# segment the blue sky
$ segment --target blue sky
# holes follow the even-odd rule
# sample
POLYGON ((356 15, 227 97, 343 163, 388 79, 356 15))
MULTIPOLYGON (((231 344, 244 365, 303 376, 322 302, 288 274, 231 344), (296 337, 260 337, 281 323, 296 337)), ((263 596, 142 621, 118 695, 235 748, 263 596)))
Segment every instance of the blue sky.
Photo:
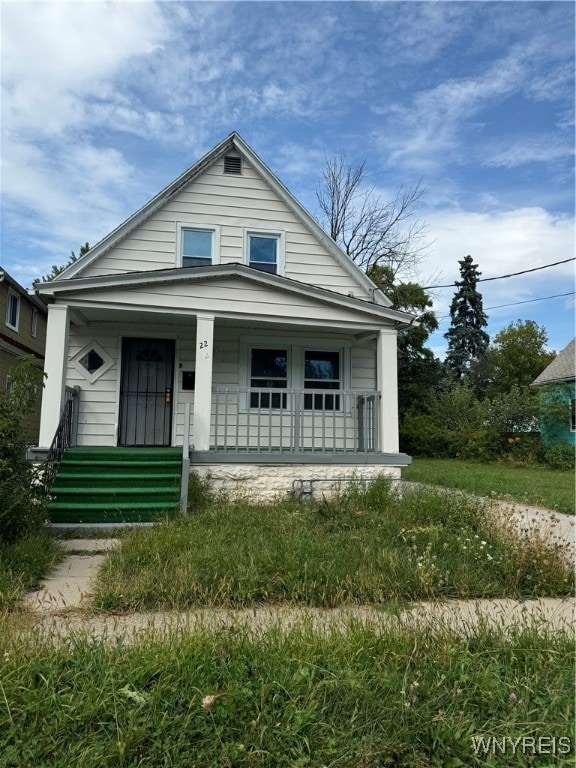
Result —
MULTIPOLYGON (((367 161, 367 182, 388 199, 402 187, 421 182, 426 190, 415 212, 426 227, 428 248, 416 276, 425 285, 449 283, 458 278, 458 260, 470 253, 484 277, 500 276, 574 257, 574 3, 570 2, 98 2, 3 2, 0 7, 2 19, 2 222, 0 263, 26 286, 85 242, 95 243, 233 130, 237 130, 311 213, 318 215, 316 192, 325 156, 345 153, 351 162, 367 161)), ((543 301, 532 300, 574 291, 574 262, 520 276, 481 284, 491 337, 512 321, 532 319, 546 328, 552 349, 560 350, 574 335, 574 295, 543 301)), ((435 308, 443 325, 430 344, 441 356, 452 289, 434 290, 435 308)))

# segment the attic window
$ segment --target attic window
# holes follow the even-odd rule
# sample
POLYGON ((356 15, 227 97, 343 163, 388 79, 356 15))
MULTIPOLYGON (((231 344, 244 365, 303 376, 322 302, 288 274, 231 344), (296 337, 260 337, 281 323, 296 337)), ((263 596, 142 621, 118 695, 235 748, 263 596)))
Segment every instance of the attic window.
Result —
POLYGON ((228 174, 241 175, 242 173, 242 158, 234 156, 224 156, 224 173, 228 174))

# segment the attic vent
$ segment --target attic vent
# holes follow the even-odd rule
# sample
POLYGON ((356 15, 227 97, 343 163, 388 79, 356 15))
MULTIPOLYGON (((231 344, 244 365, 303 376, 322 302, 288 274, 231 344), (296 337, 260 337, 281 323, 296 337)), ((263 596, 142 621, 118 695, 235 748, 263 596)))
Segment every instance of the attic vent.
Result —
POLYGON ((229 174, 233 174, 238 175, 242 174, 242 158, 233 156, 224 156, 224 173, 229 174))

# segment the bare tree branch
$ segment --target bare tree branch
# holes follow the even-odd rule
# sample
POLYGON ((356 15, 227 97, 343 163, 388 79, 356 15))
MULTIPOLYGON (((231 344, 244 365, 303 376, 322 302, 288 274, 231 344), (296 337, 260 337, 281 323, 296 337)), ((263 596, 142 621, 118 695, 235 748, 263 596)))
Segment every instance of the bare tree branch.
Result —
POLYGON ((323 218, 321 222, 334 240, 339 244, 355 263, 367 272, 377 266, 387 266, 395 275, 412 276, 427 246, 424 240, 426 227, 415 217, 415 206, 425 192, 420 183, 409 187, 401 187, 393 201, 383 201, 374 188, 364 186, 366 161, 355 167, 349 164, 344 155, 332 158, 326 157, 321 182, 317 190, 317 199, 323 218))

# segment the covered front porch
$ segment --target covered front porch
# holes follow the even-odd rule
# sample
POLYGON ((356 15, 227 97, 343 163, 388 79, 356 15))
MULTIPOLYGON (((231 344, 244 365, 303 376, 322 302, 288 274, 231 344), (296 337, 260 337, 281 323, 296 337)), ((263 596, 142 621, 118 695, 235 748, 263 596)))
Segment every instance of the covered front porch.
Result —
POLYGON ((48 450, 58 429, 68 387, 77 392, 74 441, 81 448, 181 448, 184 478, 190 465, 213 474, 220 465, 223 483, 232 471, 246 485, 265 474, 257 468, 270 468, 269 485, 292 483, 287 467, 300 479, 317 467, 323 478, 329 463, 332 475, 349 476, 353 466, 366 475, 386 469, 396 474, 410 459, 398 452, 396 340, 398 329, 407 326, 407 316, 386 307, 235 265, 74 279, 47 284, 43 291, 50 297, 46 357, 46 381, 42 409, 40 448, 48 450))

